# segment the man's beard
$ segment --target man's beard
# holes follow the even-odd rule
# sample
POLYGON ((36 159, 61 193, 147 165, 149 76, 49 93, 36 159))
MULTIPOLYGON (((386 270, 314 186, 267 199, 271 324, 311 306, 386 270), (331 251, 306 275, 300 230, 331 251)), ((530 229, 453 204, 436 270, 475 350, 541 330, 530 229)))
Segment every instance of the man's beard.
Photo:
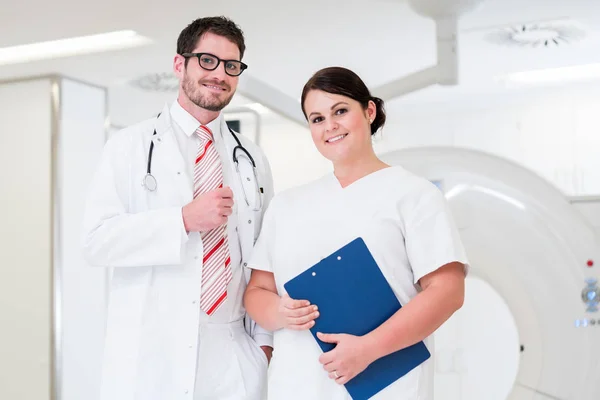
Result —
MULTIPOLYGON (((197 83, 197 87, 187 74, 184 75, 183 86, 182 84, 183 90, 192 103, 199 107, 207 110, 216 112, 220 111, 230 103, 234 93, 227 97, 221 100, 217 97, 209 94, 207 95, 202 94, 200 88, 201 83, 197 83)), ((224 86, 229 88, 224 82, 215 84, 218 86, 224 86)))

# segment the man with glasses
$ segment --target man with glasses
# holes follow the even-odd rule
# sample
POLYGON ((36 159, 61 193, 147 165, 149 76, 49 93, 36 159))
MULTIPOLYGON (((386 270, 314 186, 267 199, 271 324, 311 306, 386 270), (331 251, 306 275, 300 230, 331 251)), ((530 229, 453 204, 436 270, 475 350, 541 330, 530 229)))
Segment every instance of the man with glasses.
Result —
POLYGON ((100 165, 91 183, 84 223, 84 250, 90 264, 112 268, 101 389, 101 400, 265 399, 266 373, 272 350, 272 335, 246 319, 242 302, 247 276, 244 266, 252 251, 264 213, 273 194, 272 178, 268 162, 259 148, 243 136, 228 131, 221 110, 230 103, 238 84, 239 76, 248 66, 241 61, 245 50, 243 32, 230 20, 222 16, 196 19, 182 31, 178 39, 173 69, 180 82, 178 98, 155 118, 127 128, 113 135, 106 145, 100 165), (253 159, 262 207, 253 207, 240 189, 248 178, 236 180, 231 151, 235 146, 232 135, 236 135, 253 159), (153 184, 149 186, 145 179, 151 175, 153 184))

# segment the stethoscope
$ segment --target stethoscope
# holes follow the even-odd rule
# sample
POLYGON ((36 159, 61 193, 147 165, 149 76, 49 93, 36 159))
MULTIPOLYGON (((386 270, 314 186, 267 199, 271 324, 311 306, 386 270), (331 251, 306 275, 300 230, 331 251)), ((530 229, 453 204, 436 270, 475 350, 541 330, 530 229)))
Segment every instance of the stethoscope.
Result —
MULTIPOLYGON (((252 166, 257 201, 253 207, 253 211, 261 211, 263 206, 261 194, 264 192, 263 188, 259 186, 256 168, 256 164, 252 156, 242 144, 237 136, 232 129, 228 126, 229 131, 238 145, 233 148, 232 157, 238 177, 240 185, 244 194, 244 198, 247 206, 250 207, 250 203, 246 191, 239 168, 239 163, 238 152, 242 152, 245 156, 240 158, 246 158, 252 166)), ((157 181, 151 172, 152 158, 154 147, 154 141, 151 140, 148 156, 147 167, 147 172, 143 179, 142 185, 148 192, 155 192, 157 189, 157 181)), ((156 130, 154 128, 153 137, 157 134, 156 130)), ((247 182, 251 180, 251 177, 246 177, 247 182)))

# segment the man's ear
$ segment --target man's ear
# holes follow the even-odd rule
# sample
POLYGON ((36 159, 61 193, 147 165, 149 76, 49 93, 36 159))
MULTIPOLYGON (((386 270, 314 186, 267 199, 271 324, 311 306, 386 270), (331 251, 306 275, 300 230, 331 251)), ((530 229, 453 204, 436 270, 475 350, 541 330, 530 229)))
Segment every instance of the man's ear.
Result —
POLYGON ((173 71, 174 73, 180 80, 183 79, 185 72, 185 57, 182 56, 178 54, 174 56, 173 65, 173 71))

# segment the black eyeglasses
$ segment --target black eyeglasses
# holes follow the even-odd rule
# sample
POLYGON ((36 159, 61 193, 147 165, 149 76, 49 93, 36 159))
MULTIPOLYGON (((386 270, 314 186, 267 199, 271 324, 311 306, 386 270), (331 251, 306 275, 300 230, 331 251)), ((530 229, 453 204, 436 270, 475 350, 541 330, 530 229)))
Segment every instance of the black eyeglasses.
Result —
POLYGON ((244 70, 248 68, 246 64, 240 61, 236 60, 223 60, 212 54, 208 53, 183 53, 182 56, 188 58, 193 57, 197 57, 200 65, 203 69, 211 71, 214 70, 223 62, 225 66, 225 71, 228 75, 233 76, 239 76, 244 70))

